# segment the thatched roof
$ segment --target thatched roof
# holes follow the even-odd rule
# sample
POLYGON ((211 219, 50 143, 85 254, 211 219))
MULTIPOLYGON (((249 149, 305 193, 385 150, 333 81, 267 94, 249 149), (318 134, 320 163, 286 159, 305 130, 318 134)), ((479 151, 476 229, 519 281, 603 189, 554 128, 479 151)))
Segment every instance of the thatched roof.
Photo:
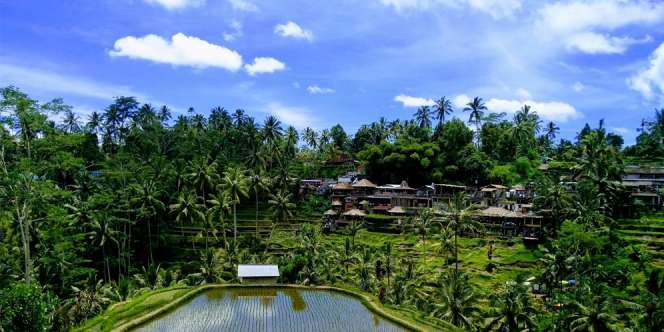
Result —
POLYGON ((334 206, 341 206, 343 205, 341 201, 336 200, 334 201, 333 201, 331 205, 334 206))
POLYGON ((394 214, 404 214, 407 212, 400 206, 395 206, 388 210, 389 213, 394 214))
POLYGON ((348 211, 343 213, 344 216, 350 216, 363 217, 367 215, 362 211, 358 209, 352 209, 348 211))
POLYGON ((329 216, 336 216, 337 214, 337 212, 331 209, 330 209, 326 211, 325 210, 324 215, 329 216))
POLYGON ((357 188, 375 188, 378 186, 367 179, 363 179, 359 181, 352 185, 352 187, 357 188))
POLYGON ((370 204, 369 201, 365 200, 363 200, 359 202, 359 205, 368 205, 370 204))
MULTIPOLYGON (((491 217, 514 218, 523 218, 528 216, 524 213, 518 212, 514 212, 503 208, 497 207, 492 206, 477 212, 476 215, 487 217, 491 217)), ((536 217, 535 215, 531 217, 536 217)))
POLYGON ((405 190, 417 190, 409 186, 407 182, 405 180, 400 183, 399 188, 405 190))
POLYGON ((347 183, 343 183, 339 182, 341 183, 337 183, 331 188, 334 190, 352 190, 353 188, 351 184, 347 183))

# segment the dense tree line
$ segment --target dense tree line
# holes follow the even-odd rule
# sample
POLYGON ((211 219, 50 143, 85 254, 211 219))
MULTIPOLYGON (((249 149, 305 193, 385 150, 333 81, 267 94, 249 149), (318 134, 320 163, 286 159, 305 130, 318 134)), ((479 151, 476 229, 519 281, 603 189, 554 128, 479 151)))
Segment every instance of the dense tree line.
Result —
MULTIPOLYGON (((83 119, 60 99, 41 104, 13 86, 0 90, 0 318, 0 328, 25 330, 65 330, 98 313, 110 302, 127 299, 139 288, 156 288, 180 282, 193 284, 234 280, 233 268, 238 262, 275 260, 266 250, 271 237, 237 237, 237 208, 254 208, 258 233, 259 206, 268 206, 271 219, 282 224, 310 207, 325 207, 325 199, 303 195, 298 189, 301 178, 334 176, 341 171, 324 167, 323 161, 350 155, 360 160, 370 178, 380 183, 406 180, 413 185, 447 181, 476 187, 490 182, 535 184, 537 207, 551 211, 552 224, 548 226, 548 254, 542 258, 542 274, 549 283, 551 301, 545 310, 536 306, 520 279, 491 297, 491 311, 479 310, 476 289, 458 268, 448 270, 432 281, 419 274, 413 260, 393 261, 390 242, 376 250, 355 246, 354 235, 362 224, 351 226, 352 235, 340 249, 321 244, 318 228, 306 224, 296 232, 299 247, 280 261, 283 282, 334 283, 343 273, 361 288, 373 292, 387 279, 386 302, 409 305, 465 329, 536 330, 604 331, 629 325, 616 322, 630 318, 645 330, 658 331, 662 328, 661 273, 651 270, 642 249, 617 241, 613 225, 622 214, 626 197, 619 183, 625 158, 653 159, 662 157, 664 124, 661 110, 643 124, 636 145, 623 149, 622 137, 607 132, 602 123, 595 129, 586 124, 574 141, 556 140, 559 129, 553 122, 543 124, 535 111, 526 105, 511 118, 490 112, 478 96, 462 110, 454 110, 448 98, 440 98, 432 108, 420 107, 412 119, 388 121, 383 117, 350 135, 339 125, 318 131, 307 127, 301 133, 270 115, 260 123, 241 109, 231 111, 216 106, 207 117, 192 109, 174 118, 171 109, 139 103, 134 97, 117 97, 111 105, 83 119), (190 241, 195 269, 164 269, 173 252, 165 234, 174 230, 190 241), (587 280, 573 293, 556 290, 563 278, 583 275, 587 280), (560 173, 579 182, 573 194, 562 185, 560 173), (185 226, 197 226, 198 234, 185 236, 185 226), (547 161, 550 171, 544 174, 537 167, 547 161), (22 311, 15 311, 17 304, 29 302, 22 311), (565 303, 560 311, 552 305, 565 303)), ((457 236, 475 231, 469 216, 472 206, 461 196, 447 206, 451 217, 441 221, 426 213, 411 221, 422 241, 440 241, 447 261, 457 263, 457 236), (427 234, 435 222, 443 224, 441 234, 427 234)))

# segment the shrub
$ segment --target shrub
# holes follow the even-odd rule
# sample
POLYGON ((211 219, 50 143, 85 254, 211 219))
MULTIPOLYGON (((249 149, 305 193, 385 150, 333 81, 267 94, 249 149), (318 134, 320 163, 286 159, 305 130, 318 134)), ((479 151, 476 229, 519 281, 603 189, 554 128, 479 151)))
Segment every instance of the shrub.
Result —
POLYGON ((47 294, 42 292, 41 288, 36 284, 18 283, 7 289, 0 291, 0 330, 9 331, 47 331, 51 328, 53 314, 55 307, 54 298, 47 294))

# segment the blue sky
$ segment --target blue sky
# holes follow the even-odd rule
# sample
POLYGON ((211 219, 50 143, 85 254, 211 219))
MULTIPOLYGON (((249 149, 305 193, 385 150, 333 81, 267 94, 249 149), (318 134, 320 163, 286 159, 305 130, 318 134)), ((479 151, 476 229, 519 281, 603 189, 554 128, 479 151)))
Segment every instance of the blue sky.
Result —
POLYGON ((321 1, 215 0, 110 0, 31 1, 0 0, 0 85, 16 85, 40 100, 62 97, 82 115, 105 108, 116 95, 132 95, 156 105, 167 104, 179 112, 191 107, 206 115, 211 107, 219 105, 231 110, 242 108, 259 119, 273 113, 290 125, 323 128, 340 122, 349 132, 383 115, 389 119, 410 117, 417 107, 443 95, 453 99, 458 106, 457 116, 467 119, 460 109, 467 98, 483 97, 491 111, 511 113, 527 102, 546 120, 558 122, 563 137, 573 137, 586 121, 594 125, 603 117, 607 127, 633 142, 642 118, 652 116, 654 108, 664 106, 664 2, 634 1, 615 0, 593 1, 574 0, 554 2, 519 0, 355 0, 321 1))

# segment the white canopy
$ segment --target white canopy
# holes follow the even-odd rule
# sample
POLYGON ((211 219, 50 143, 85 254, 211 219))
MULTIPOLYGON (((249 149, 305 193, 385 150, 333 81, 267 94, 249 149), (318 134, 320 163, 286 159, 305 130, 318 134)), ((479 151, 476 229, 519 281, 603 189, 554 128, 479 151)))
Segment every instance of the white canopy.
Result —
POLYGON ((279 277, 279 272, 278 265, 256 264, 239 264, 238 267, 238 277, 246 278, 257 277, 279 277))

